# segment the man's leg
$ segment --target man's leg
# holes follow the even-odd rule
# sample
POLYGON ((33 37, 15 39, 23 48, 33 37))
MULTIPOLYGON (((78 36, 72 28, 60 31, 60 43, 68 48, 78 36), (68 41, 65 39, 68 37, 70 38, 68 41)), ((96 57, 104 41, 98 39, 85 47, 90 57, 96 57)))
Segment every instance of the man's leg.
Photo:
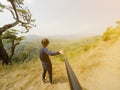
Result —
POLYGON ((43 67, 42 79, 43 83, 45 83, 45 78, 47 70, 43 67))
POLYGON ((52 66, 51 64, 48 68, 49 79, 51 84, 52 84, 52 66))

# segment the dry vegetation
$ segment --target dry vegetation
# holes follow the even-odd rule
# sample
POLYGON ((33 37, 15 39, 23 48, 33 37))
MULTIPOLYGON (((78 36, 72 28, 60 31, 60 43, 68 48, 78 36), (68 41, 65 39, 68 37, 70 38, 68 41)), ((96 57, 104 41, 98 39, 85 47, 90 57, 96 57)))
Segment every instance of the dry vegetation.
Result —
MULTIPOLYGON (((53 40, 52 43, 49 48, 55 50, 59 48, 64 50, 66 55, 68 58, 69 62, 79 81, 84 90, 120 90, 120 53, 119 55, 120 49, 120 44, 119 33, 115 34, 117 29, 117 33, 120 30, 117 25, 116 29, 114 28, 115 32, 111 27, 111 29, 106 31, 103 36, 102 38, 98 38, 94 40, 91 38, 92 39, 77 40, 73 42, 65 41, 60 41, 59 47, 55 42, 57 41, 53 40), (111 34, 110 31, 115 33, 110 36, 109 34, 111 34), (118 36, 113 36, 116 35, 118 36), (53 47, 56 46, 58 47, 53 47)), ((20 64, 16 64, 8 66, 4 66, 0 65, 0 90, 70 90, 66 71, 64 63, 63 58, 62 56, 54 56, 56 57, 51 57, 53 66, 53 79, 54 83, 52 86, 48 85, 49 80, 48 79, 48 74, 47 77, 47 83, 43 85, 41 83, 41 76, 42 70, 41 63, 39 59, 34 59, 26 63, 20 64)))

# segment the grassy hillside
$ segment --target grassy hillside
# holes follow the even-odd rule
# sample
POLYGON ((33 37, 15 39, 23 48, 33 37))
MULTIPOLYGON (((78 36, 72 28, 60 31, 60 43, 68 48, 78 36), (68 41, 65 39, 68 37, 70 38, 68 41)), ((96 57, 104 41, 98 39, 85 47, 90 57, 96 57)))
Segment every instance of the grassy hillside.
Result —
MULTIPOLYGON (((3 90, 14 90, 12 89, 19 90, 29 90, 29 88, 35 88, 34 85, 37 84, 39 85, 35 87, 38 88, 41 84, 41 71, 42 73, 41 63, 38 57, 39 54, 40 42, 41 39, 36 39, 33 41, 27 41, 22 42, 22 44, 17 47, 16 51, 16 55, 18 55, 20 53, 28 52, 25 50, 29 50, 33 49, 36 51, 33 51, 31 55, 33 56, 31 60, 25 63, 15 63, 14 65, 8 66, 4 66, 0 65, 0 73, 1 71, 0 78, 0 88, 3 90), (32 86, 30 85, 33 84, 32 86), (34 42, 34 46, 33 44, 34 42), (35 82, 34 80, 35 78, 35 82)), ((76 57, 81 54, 81 55, 85 52, 86 52, 91 48, 87 48, 89 47, 99 39, 99 37, 94 38, 92 37, 93 38, 89 38, 79 39, 74 41, 55 39, 50 39, 50 43, 51 42, 48 48, 54 51, 54 50, 58 50, 63 49, 65 53, 69 60, 70 61, 75 61, 73 62, 76 63, 78 62, 73 60, 76 57)), ((56 57, 51 57, 53 65, 53 74, 54 82, 57 84, 61 84, 60 86, 63 84, 65 90, 67 90, 69 89, 69 85, 68 83, 66 71, 64 63, 63 58, 62 56, 54 56, 56 57), (62 73, 61 71, 62 69, 62 73)), ((21 57, 20 59, 22 59, 21 57)), ((46 88, 45 86, 44 88, 46 88)), ((38 90, 37 88, 36 90, 38 90)))
MULTIPOLYGON (((119 80, 119 77, 118 76, 120 72, 118 71, 120 67, 116 64, 118 63, 119 65, 119 61, 120 57, 118 51, 119 53, 120 48, 116 48, 119 47, 120 47, 120 41, 114 42, 115 43, 107 42, 100 41, 98 46, 95 48, 89 50, 85 53, 83 53, 80 55, 76 55, 73 57, 72 58, 68 57, 69 59, 70 64, 72 67, 80 83, 84 89, 82 90, 109 90, 119 90, 120 88, 118 84, 120 83, 118 80, 119 80), (115 83, 113 87, 111 84, 112 84, 113 81, 115 83), (109 80, 109 75, 111 79, 112 78, 114 78, 109 80), (112 70, 111 68, 112 66, 112 70), (115 73, 114 71, 115 69, 115 73)), ((41 81, 41 77, 42 69, 41 64, 39 59, 35 59, 30 61, 26 63, 20 64, 16 64, 9 66, 0 66, 0 89, 3 90, 46 90, 70 90, 67 76, 65 67, 62 56, 58 56, 56 57, 50 57, 52 58, 53 70, 53 75, 54 85, 51 86, 46 83, 45 85, 42 85, 41 81)), ((50 81, 48 79, 48 74, 47 76, 47 82, 50 81)), ((73 41, 72 44, 74 44, 73 41)))
MULTIPOLYGON (((120 40, 119 36, 115 37, 113 37, 115 35, 119 35, 117 34, 112 34, 112 37, 113 38, 109 38, 111 33, 106 33, 109 31, 106 31, 102 37, 95 37, 80 39, 72 41, 66 40, 50 39, 50 44, 48 48, 54 51, 54 50, 58 50, 63 49, 68 59, 70 64, 78 79, 80 83, 83 88, 83 90, 120 90, 120 64, 119 66, 120 60, 120 53, 119 55, 120 47, 120 40)), ((53 79, 54 83, 52 86, 48 85, 49 80, 48 79, 48 73, 47 76, 47 83, 43 85, 42 85, 41 81, 41 77, 42 69, 41 63, 38 57, 40 45, 40 39, 35 39, 34 41, 24 42, 18 47, 17 46, 16 52, 20 51, 22 51, 18 53, 23 53, 28 54, 26 53, 32 52, 29 54, 29 58, 24 61, 26 62, 20 63, 16 63, 13 65, 8 66, 4 66, 0 65, 0 90, 70 90, 69 84, 68 80, 65 66, 62 55, 53 57, 49 57, 52 59, 53 69, 53 79)), ((16 59, 14 60, 19 60, 17 59, 16 59)))
MULTIPOLYGON (((49 49, 54 51, 55 50, 59 50, 63 49, 68 58, 73 58, 71 57, 77 56, 77 55, 87 51, 90 49, 92 44, 97 41, 100 37, 92 37, 90 38, 86 38, 75 40, 71 40, 59 39, 55 39, 49 38, 50 42, 49 49)), ((33 36, 33 39, 32 36, 29 37, 26 38, 28 39, 23 40, 20 45, 17 46, 15 50, 15 53, 12 59, 12 62, 15 63, 22 63, 27 62, 33 59, 37 59, 39 56, 38 57, 39 53, 39 50, 41 46, 41 38, 33 36)))

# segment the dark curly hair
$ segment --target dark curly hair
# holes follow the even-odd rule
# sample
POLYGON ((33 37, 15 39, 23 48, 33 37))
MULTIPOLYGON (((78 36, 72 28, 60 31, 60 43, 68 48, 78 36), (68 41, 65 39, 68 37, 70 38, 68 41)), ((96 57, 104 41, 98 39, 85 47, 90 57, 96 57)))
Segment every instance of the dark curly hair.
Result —
POLYGON ((49 40, 46 38, 44 38, 44 40, 43 38, 41 42, 43 47, 45 47, 49 44, 49 40))

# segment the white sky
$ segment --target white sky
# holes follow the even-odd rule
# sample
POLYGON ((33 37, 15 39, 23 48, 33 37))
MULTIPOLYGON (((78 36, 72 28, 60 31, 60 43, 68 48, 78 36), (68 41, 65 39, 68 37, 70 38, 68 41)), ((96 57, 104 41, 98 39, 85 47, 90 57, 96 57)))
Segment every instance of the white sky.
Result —
MULTIPOLYGON (((37 19, 36 20, 37 27, 31 30, 28 34, 39 35, 45 36, 52 35, 69 35, 73 34, 88 35, 99 35, 103 33, 108 26, 112 26, 115 24, 116 20, 119 20, 120 18, 120 0, 23 0, 25 1, 25 5, 30 9, 32 14, 33 14, 33 18, 37 19)), ((9 15, 8 13, 4 14, 0 13, 0 26, 7 22, 7 23, 12 22, 9 20, 12 20, 8 17, 9 15)), ((4 0, 0 0, 1 3, 5 3, 4 0)))

